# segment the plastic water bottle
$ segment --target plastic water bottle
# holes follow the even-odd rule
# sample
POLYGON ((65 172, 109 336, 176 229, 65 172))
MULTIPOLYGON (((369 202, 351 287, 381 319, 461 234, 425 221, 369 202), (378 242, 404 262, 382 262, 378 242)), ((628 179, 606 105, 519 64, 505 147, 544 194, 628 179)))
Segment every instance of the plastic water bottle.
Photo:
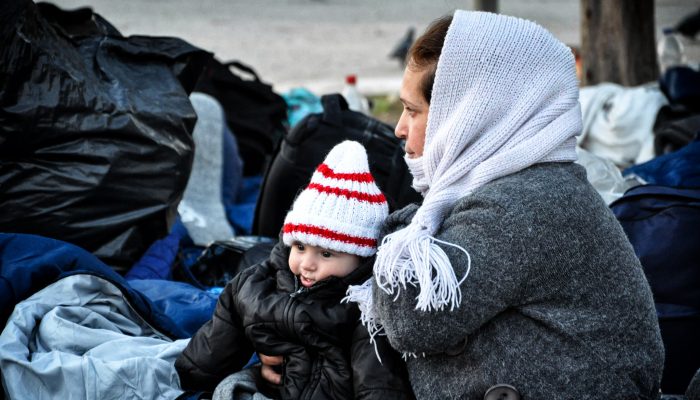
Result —
POLYGON ((660 40, 658 44, 657 51, 659 62, 660 71, 662 75, 670 68, 672 67, 686 64, 684 49, 678 33, 672 28, 664 28, 663 31, 664 36, 660 40))
POLYGON ((357 80, 356 75, 347 75, 345 79, 345 84, 343 89, 341 93, 348 103, 349 109, 367 114, 369 114, 369 103, 367 99, 359 93, 356 86, 357 80))

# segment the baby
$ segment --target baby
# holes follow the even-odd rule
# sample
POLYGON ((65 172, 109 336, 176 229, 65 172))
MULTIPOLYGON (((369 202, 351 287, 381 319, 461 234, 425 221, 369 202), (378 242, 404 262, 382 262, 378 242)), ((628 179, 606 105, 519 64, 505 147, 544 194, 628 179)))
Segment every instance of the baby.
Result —
POLYGON ((408 399, 413 397, 402 360, 383 337, 376 336, 372 345, 366 329, 360 322, 356 304, 340 303, 349 285, 360 284, 371 277, 373 260, 381 225, 388 214, 387 202, 370 173, 365 148, 357 142, 345 141, 334 147, 314 173, 308 186, 299 194, 285 219, 280 241, 265 262, 243 271, 228 284, 220 296, 213 318, 197 332, 175 364, 184 390, 211 391, 217 386, 220 394, 224 377, 229 393, 223 398, 231 398, 243 382, 257 392, 276 398, 342 399, 357 398, 408 399), (283 356, 282 383, 273 389, 261 382, 257 367, 239 372, 255 351, 271 356, 283 356))

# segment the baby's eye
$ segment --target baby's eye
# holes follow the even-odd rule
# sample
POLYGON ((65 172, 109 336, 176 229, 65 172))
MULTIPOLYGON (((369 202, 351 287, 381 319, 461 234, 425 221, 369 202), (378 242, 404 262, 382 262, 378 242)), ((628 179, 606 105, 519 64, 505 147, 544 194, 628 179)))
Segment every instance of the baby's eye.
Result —
POLYGON ((322 253, 322 257, 327 258, 328 258, 332 257, 332 253, 328 251, 323 251, 322 253))
POLYGON ((296 249, 299 251, 304 251, 305 249, 304 245, 300 243, 296 243, 298 244, 295 244, 296 249))

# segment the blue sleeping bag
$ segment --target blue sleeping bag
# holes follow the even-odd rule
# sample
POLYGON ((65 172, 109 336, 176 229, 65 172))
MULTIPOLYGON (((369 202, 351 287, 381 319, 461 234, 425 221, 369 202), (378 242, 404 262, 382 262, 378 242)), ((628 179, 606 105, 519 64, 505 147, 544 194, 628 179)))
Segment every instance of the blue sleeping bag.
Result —
POLYGON ((77 274, 89 274, 101 277, 116 285, 139 314, 157 329, 173 339, 186 338, 191 337, 202 324, 211 318, 217 299, 215 295, 183 283, 163 280, 127 281, 93 255, 74 245, 57 240, 29 234, 0 234, 0 321, 4 325, 16 304, 49 285, 65 277, 77 274))

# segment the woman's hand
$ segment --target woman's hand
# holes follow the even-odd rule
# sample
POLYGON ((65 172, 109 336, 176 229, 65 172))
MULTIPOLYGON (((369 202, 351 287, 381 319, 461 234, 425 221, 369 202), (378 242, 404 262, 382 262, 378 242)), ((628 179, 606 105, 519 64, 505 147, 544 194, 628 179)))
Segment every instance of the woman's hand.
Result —
POLYGON ((281 379, 282 377, 277 368, 283 364, 283 356, 269 356, 261 354, 258 354, 262 365, 261 370, 261 374, 264 379, 273 385, 277 385, 281 384, 281 379))

